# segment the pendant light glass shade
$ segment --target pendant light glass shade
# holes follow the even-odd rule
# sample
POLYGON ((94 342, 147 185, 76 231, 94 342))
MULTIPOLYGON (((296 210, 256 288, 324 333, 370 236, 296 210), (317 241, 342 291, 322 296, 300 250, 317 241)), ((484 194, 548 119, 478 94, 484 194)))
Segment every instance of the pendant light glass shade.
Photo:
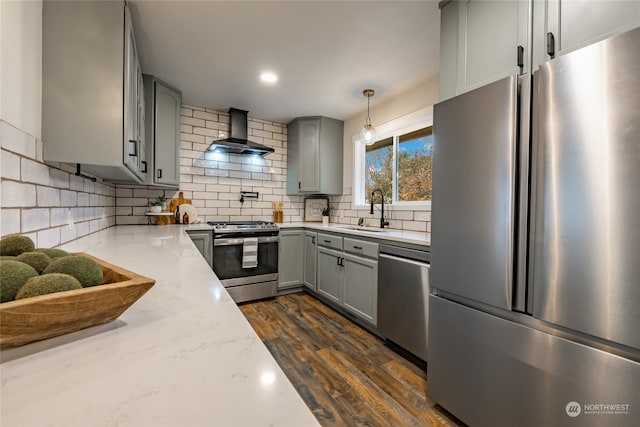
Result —
POLYGON ((367 97, 367 115, 365 123, 360 132, 360 138, 368 145, 372 145, 374 142, 375 144, 376 130, 371 123, 370 114, 370 98, 375 95, 375 91, 371 89, 365 89, 362 94, 367 97))

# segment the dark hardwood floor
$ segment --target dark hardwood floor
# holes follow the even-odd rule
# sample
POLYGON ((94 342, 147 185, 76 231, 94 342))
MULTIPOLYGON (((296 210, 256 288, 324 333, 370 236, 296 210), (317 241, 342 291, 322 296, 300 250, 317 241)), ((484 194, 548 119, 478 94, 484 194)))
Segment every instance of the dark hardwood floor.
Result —
POLYGON ((462 424, 427 397, 426 372, 387 347, 378 337, 364 330, 305 292, 277 297, 278 298, 240 305, 241 310, 321 424, 327 426, 457 426, 462 424))

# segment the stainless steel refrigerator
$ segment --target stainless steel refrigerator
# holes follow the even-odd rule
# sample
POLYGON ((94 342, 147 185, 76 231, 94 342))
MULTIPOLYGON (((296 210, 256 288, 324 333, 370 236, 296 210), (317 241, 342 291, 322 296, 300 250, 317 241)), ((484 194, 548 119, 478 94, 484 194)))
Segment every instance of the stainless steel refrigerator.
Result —
POLYGON ((428 393, 435 401, 470 426, 639 426, 640 418, 640 28, 546 62, 532 75, 510 77, 435 105, 434 115, 432 231, 428 341, 428 393))

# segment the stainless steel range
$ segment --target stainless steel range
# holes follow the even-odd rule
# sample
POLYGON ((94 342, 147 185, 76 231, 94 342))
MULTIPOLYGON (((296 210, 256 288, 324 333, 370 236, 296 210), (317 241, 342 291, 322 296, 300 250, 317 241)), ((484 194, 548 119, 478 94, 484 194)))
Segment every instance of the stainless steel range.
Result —
POLYGON ((276 296, 277 292, 279 228, 275 223, 259 221, 231 221, 229 222, 208 222, 213 228, 213 270, 236 303, 276 296))

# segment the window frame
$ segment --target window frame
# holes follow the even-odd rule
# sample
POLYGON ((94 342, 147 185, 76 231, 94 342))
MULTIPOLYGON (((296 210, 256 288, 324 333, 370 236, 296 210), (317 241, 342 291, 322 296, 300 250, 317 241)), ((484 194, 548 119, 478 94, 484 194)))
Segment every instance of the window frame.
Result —
MULTIPOLYGON (((386 138, 393 137, 392 171, 393 175, 392 188, 392 196, 393 204, 385 205, 385 209, 394 210, 422 210, 429 211, 431 207, 431 201, 397 201, 397 161, 398 141, 400 136, 423 128, 433 126, 433 106, 429 106, 415 112, 387 122, 376 127, 377 132, 376 140, 381 140, 386 138)), ((352 210, 368 209, 370 205, 365 203, 366 195, 364 194, 365 184, 366 145, 359 133, 352 136, 352 140, 354 148, 352 204, 352 210)))

